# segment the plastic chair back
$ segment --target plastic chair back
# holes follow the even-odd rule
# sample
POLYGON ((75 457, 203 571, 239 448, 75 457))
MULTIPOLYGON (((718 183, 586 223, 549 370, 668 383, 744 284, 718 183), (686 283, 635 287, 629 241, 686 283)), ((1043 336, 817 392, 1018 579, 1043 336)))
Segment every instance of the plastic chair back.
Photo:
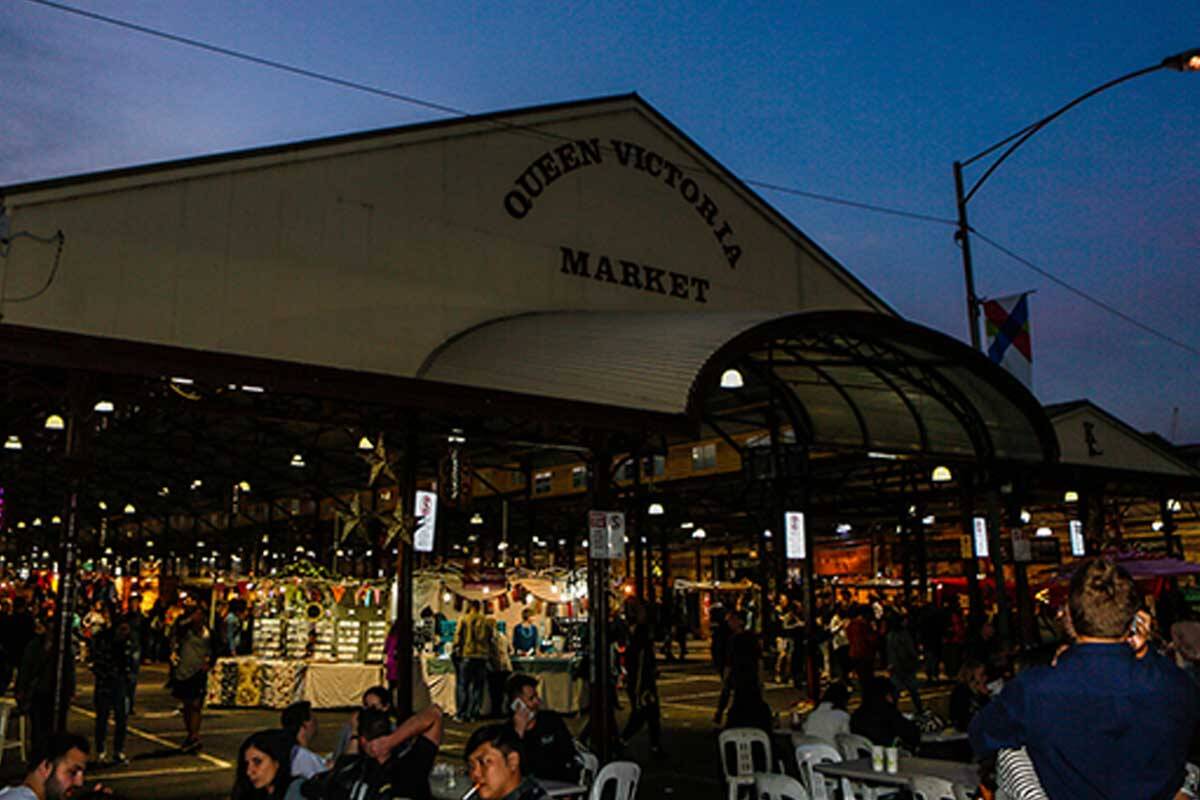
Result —
POLYGON ((872 752, 872 742, 864 736, 851 733, 845 733, 836 735, 836 746, 845 761, 853 760, 863 757, 871 758, 872 752))
POLYGON ((771 773, 754 773, 755 795, 755 800, 810 800, 808 793, 800 782, 790 776, 771 773))
POLYGON ((719 733, 718 740, 720 759, 730 798, 736 798, 739 786, 752 784, 754 772, 770 772, 773 764, 770 740, 765 732, 757 728, 731 728, 719 733))
POLYGON ((615 784, 615 792, 609 796, 614 800, 634 800, 641 770, 636 763, 628 761, 614 761, 601 768, 596 776, 589 793, 589 800, 601 800, 606 786, 610 784, 615 784))
POLYGON ((0 763, 8 750, 13 749, 17 750, 19 758, 22 763, 26 760, 25 733, 25 716, 16 711, 16 703, 6 699, 0 699, 0 763), (17 723, 17 734, 15 740, 9 741, 9 726, 15 713, 17 723))
MULTIPOLYGON (((840 763, 843 759, 835 747, 825 743, 799 744, 796 749, 796 757, 802 782, 812 800, 830 800, 831 794, 826 783, 827 779, 814 769, 817 764, 826 763, 840 763)), ((849 786, 847 781, 835 781, 829 781, 836 786, 839 782, 843 787, 849 786)))
POLYGON ((919 775, 912 778, 912 790, 915 800, 959 800, 960 794, 952 782, 932 776, 923 776, 919 775))

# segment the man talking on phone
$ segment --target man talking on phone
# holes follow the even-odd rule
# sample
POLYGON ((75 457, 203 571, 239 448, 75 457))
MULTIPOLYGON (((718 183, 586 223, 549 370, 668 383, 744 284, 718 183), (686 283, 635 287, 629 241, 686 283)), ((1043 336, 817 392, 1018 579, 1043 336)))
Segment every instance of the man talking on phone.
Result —
POLYGON ((556 780, 574 783, 578 781, 580 769, 572 736, 561 716, 554 711, 542 710, 537 678, 523 674, 514 674, 507 683, 506 692, 511 713, 508 724, 521 740, 523 774, 545 780, 556 780))

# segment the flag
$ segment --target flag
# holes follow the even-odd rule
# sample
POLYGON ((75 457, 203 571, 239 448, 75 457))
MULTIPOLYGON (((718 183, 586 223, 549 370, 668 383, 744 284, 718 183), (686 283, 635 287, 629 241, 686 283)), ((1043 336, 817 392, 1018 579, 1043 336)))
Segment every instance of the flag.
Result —
POLYGON ((1006 369, 1032 391, 1032 359, 1028 292, 991 300, 983 302, 983 310, 986 320, 987 342, 987 354, 992 362, 1006 369))

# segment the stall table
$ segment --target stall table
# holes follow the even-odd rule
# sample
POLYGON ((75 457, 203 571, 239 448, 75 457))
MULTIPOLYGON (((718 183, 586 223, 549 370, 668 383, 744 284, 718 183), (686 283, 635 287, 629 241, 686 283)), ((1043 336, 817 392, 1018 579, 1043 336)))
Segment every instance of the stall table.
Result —
POLYGON ((206 701, 209 705, 229 707, 262 707, 280 709, 300 700, 310 701, 315 708, 339 708, 360 706, 363 692, 372 686, 385 684, 383 668, 378 664, 336 663, 295 660, 261 659, 251 656, 219 658, 210 673, 206 701))
MULTIPOLYGON (((513 673, 528 674, 540 680, 540 691, 545 708, 570 715, 579 711, 583 684, 582 676, 578 675, 578 662, 573 656, 543 656, 530 658, 512 658, 513 673)), ((428 690, 430 701, 441 706, 444 712, 452 715, 457 713, 455 696, 457 680, 452 660, 446 657, 439 657, 426 654, 421 659, 419 674, 428 690)), ((489 692, 483 704, 483 714, 491 712, 489 692)))

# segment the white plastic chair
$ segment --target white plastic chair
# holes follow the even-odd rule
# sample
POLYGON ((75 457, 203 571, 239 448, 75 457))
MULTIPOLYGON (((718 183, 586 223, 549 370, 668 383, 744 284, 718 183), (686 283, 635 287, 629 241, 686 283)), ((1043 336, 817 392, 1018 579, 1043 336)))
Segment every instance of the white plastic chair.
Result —
POLYGON ((614 761, 604 766, 596 776, 589 793, 589 800, 601 800, 605 786, 611 783, 616 783, 615 791, 612 796, 612 800, 634 800, 641 770, 636 763, 628 761, 614 761))
POLYGON ((812 800, 831 800, 832 795, 836 793, 830 790, 840 788, 843 798, 855 797, 849 780, 845 778, 838 779, 826 778, 814 769, 817 764, 826 763, 841 763, 843 759, 834 746, 824 743, 813 743, 796 746, 796 757, 801 777, 801 782, 812 800))
POLYGON ((25 762, 27 758, 25 741, 26 737, 26 716, 16 712, 16 703, 6 700, 0 700, 0 761, 1 763, 6 752, 11 749, 17 749, 21 762, 25 762), (17 738, 12 741, 8 740, 9 724, 14 713, 16 713, 17 723, 17 738))
POLYGON ((851 733, 837 734, 835 743, 843 759, 848 761, 863 757, 872 757, 872 742, 864 736, 851 733))
POLYGON ((943 779, 932 776, 912 776, 912 790, 915 800, 967 800, 972 796, 967 788, 943 779))
POLYGON ((580 784, 589 788, 593 785, 600 769, 599 759, 577 740, 575 740, 576 758, 581 765, 580 784))
POLYGON ((755 771, 770 770, 773 764, 770 740, 765 732, 757 728, 731 728, 721 732, 718 737, 718 744, 721 763, 728 790, 727 795, 730 800, 737 800, 742 786, 753 786, 755 771), (761 753, 762 770, 755 770, 755 751, 756 745, 761 753), (732 757, 729 752, 730 748, 734 751, 732 757))
POLYGON ((809 795, 800 782, 790 776, 771 773, 756 772, 754 776, 755 794, 755 800, 810 800, 809 795))

